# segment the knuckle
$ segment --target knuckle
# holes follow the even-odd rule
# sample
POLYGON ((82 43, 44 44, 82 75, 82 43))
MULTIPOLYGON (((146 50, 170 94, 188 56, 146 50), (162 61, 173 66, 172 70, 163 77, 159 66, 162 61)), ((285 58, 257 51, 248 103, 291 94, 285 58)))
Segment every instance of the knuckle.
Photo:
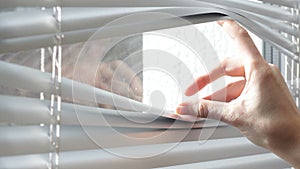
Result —
POLYGON ((238 126, 239 122, 238 124, 239 120, 239 114, 235 112, 229 112, 224 115, 225 120, 234 126, 238 126))
POLYGON ((230 57, 226 57, 221 63, 221 66, 223 69, 227 67, 225 66, 229 65, 227 64, 230 63, 231 58, 230 57))
POLYGON ((235 59, 237 58, 231 57, 227 57, 222 61, 221 65, 221 69, 222 68, 224 72, 222 73, 228 74, 233 71, 234 68, 238 66, 239 65, 235 65, 235 61, 236 63, 235 59))
POLYGON ((279 66, 277 66, 273 64, 269 64, 270 68, 276 72, 280 72, 280 71, 278 67, 279 66))
POLYGON ((256 70, 261 68, 261 62, 258 60, 252 60, 251 63, 250 63, 252 68, 256 70))
POLYGON ((199 117, 207 118, 208 116, 208 109, 206 104, 200 103, 198 104, 197 113, 199 117))
POLYGON ((226 58, 222 61, 220 66, 222 69, 223 73, 225 73, 225 72, 229 70, 227 70, 228 68, 228 64, 230 64, 230 58, 226 57, 228 58, 226 58))
POLYGON ((247 30, 243 29, 245 28, 239 27, 237 32, 239 36, 244 37, 248 37, 249 36, 249 32, 248 34, 247 30))
POLYGON ((269 81, 274 79, 275 78, 274 75, 272 68, 269 67, 264 70, 260 72, 263 74, 261 75, 261 79, 263 79, 265 81, 269 81))
POLYGON ((228 84, 226 88, 229 89, 235 86, 234 83, 229 83, 231 84, 228 84))
POLYGON ((225 113, 224 114, 223 118, 225 122, 226 122, 232 125, 237 127, 241 125, 240 122, 241 124, 241 114, 243 114, 239 112, 238 108, 232 105, 227 107, 227 112, 225 113))

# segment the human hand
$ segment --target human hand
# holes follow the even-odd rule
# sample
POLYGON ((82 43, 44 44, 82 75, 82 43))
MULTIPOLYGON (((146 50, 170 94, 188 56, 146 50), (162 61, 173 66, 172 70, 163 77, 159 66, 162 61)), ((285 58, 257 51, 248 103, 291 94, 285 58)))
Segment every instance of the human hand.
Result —
POLYGON ((300 115, 298 110, 279 70, 276 66, 266 63, 260 54, 246 30, 233 21, 221 21, 219 23, 232 38, 236 46, 239 50, 239 57, 225 59, 220 65, 208 74, 201 76, 187 89, 185 94, 189 96, 194 94, 213 81, 223 76, 241 76, 245 79, 230 84, 223 89, 196 101, 184 102, 177 107, 176 112, 183 115, 193 115, 198 117, 219 119, 240 129, 241 133, 245 135, 249 140, 258 145, 269 149, 279 156, 286 160, 296 168, 300 168, 300 115))

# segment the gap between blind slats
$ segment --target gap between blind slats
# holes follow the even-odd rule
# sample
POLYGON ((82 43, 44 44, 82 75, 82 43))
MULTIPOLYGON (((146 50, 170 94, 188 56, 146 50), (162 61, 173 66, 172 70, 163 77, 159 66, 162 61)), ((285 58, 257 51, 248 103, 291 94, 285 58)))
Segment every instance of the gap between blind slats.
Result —
POLYGON ((155 169, 187 169, 185 168, 192 169, 200 169, 198 168, 205 169, 221 169, 219 168, 226 169, 242 169, 249 168, 250 165, 252 167, 250 168, 277 169, 282 169, 291 166, 278 157, 271 153, 267 153, 265 154, 256 155, 250 156, 246 156, 234 158, 217 160, 190 164, 173 166, 157 168, 155 169))
MULTIPOLYGON (((237 129, 227 126, 215 128, 192 129, 188 130, 182 129, 174 129, 164 130, 156 129, 134 128, 92 127, 70 126, 66 126, 62 125, 60 132, 60 152, 69 151, 106 148, 123 147, 142 145, 152 145, 169 143, 180 142, 186 142, 206 139, 208 135, 208 140, 231 138, 235 139, 242 136, 237 129)), ((49 126, 1 126, 0 129, 1 136, 0 141, 0 156, 7 156, 31 154, 44 153, 50 152, 52 149, 48 134, 49 130, 49 126)), ((220 144, 223 140, 219 140, 220 144)))
MULTIPOLYGON (((93 126, 108 126, 119 127, 165 129, 179 129, 200 128, 222 126, 227 125, 213 120, 204 119, 196 123, 190 123, 179 121, 175 122, 173 119, 169 119, 145 112, 134 112, 117 110, 113 110, 96 107, 78 105, 62 102, 61 109, 61 125, 70 125, 93 126)), ((42 124, 47 125, 54 121, 54 117, 50 116, 50 101, 31 98, 10 96, 0 95, 0 124, 29 125, 38 125, 42 124)))

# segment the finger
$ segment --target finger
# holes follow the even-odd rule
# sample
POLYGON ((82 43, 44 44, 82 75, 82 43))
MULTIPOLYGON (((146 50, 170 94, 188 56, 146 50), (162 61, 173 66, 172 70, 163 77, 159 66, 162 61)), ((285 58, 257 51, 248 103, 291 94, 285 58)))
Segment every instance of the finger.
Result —
POLYGON ((218 120, 220 120, 231 125, 236 126, 238 125, 240 120, 239 117, 239 112, 237 111, 240 107, 236 107, 237 105, 222 102, 206 100, 201 100, 196 103, 191 103, 187 102, 182 104, 176 108, 176 113, 180 115, 190 115, 203 118, 208 118, 218 120))
POLYGON ((259 52, 251 38, 246 30, 233 20, 228 20, 224 21, 218 22, 224 29, 232 38, 235 42, 235 44, 239 50, 245 54, 242 56, 248 58, 246 59, 255 60, 261 60, 262 58, 259 52))
POLYGON ((233 57, 229 57, 225 59, 224 59, 220 65, 216 68, 212 70, 212 71, 205 75, 201 76, 195 80, 195 82, 188 87, 185 92, 185 95, 189 96, 193 95, 200 90, 210 83, 219 78, 225 75, 232 76, 243 76, 245 75, 243 62, 241 58, 233 57))
POLYGON ((205 97, 202 99, 209 100, 225 102, 230 102, 230 101, 239 97, 243 90, 246 82, 245 79, 234 82, 228 85, 224 88, 216 92, 211 95, 205 97))

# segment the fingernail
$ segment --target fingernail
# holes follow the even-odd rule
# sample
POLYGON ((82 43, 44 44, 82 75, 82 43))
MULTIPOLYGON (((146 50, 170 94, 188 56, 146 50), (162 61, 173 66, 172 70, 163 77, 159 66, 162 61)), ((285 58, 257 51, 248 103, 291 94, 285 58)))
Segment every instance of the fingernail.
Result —
POLYGON ((185 115, 190 114, 189 106, 178 106, 176 109, 176 113, 181 115, 185 115))
POLYGON ((225 21, 223 20, 218 21, 217 22, 221 27, 223 25, 225 21))
POLYGON ((182 103, 181 103, 177 106, 187 106, 189 104, 185 102, 182 103))

